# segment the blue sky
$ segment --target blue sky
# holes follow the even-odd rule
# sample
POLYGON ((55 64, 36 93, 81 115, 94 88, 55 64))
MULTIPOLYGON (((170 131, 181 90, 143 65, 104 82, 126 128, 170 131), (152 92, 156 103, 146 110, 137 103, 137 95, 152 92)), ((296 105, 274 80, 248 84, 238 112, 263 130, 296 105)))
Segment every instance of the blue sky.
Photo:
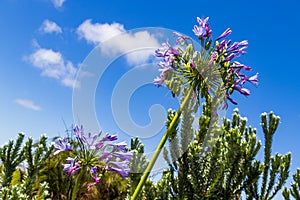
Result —
MULTIPOLYGON (((298 62, 299 33, 300 29, 298 9, 300 5, 296 0, 276 1, 168 1, 117 1, 113 3, 109 1, 33 0, 22 1, 10 0, 1 0, 0 5, 0 25, 1 29, 0 46, 0 90, 2 94, 0 98, 1 122, 0 130, 1 134, 0 143, 2 144, 10 138, 14 138, 21 131, 35 138, 44 132, 51 137, 64 134, 65 127, 63 121, 69 126, 73 123, 72 102, 72 87, 77 73, 84 60, 96 45, 119 33, 136 28, 151 27, 162 27, 178 31, 191 36, 193 26, 196 22, 196 16, 209 16, 213 34, 215 38, 229 26, 233 31, 231 38, 238 41, 246 39, 250 41, 246 56, 241 57, 242 62, 252 67, 254 72, 259 72, 259 87, 249 86, 252 95, 246 98, 237 96, 239 112, 248 118, 251 125, 258 128, 258 139, 263 139, 259 125, 261 112, 273 111, 282 118, 274 140, 273 152, 285 153, 291 151, 293 156, 292 165, 292 173, 300 163, 300 150, 298 145, 300 125, 300 109, 299 105, 300 91, 300 84, 298 80, 300 69, 298 62)), ((101 102, 109 102, 109 97, 104 94, 111 94, 108 84, 110 77, 114 72, 108 72, 99 83, 96 95, 96 112, 99 117, 104 119, 107 111, 101 102)), ((145 103, 149 106, 159 98, 163 99, 165 108, 169 105, 175 105, 169 99, 167 90, 155 88, 149 85, 145 85, 141 94, 133 94, 141 101, 144 97, 145 91, 150 91, 150 96, 145 103)), ((135 111, 147 112, 140 102, 138 107, 131 105, 133 118, 142 125, 149 123, 143 121, 143 115, 135 111)), ((111 122, 107 118, 107 124, 102 125, 105 131, 114 132, 120 130, 111 126, 111 122)), ((123 64, 129 59, 123 56, 112 64, 112 68, 123 64)), ((231 114, 234 106, 230 106, 227 115, 231 114)), ((151 45, 161 41, 153 39, 151 45)), ((123 69, 129 70, 128 66, 123 69)))

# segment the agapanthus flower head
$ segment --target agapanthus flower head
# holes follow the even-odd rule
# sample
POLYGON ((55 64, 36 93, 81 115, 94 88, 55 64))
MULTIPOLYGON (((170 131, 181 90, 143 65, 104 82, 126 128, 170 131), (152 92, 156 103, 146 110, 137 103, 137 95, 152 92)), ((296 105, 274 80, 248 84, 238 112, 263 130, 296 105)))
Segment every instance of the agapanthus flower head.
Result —
POLYGON ((71 176, 76 175, 76 171, 84 170, 80 172, 89 173, 90 177, 93 182, 88 185, 88 189, 97 184, 101 182, 101 178, 105 171, 111 171, 122 176, 122 177, 126 177, 130 172, 129 163, 132 157, 132 152, 126 151, 127 142, 111 143, 117 139, 117 135, 111 135, 107 132, 104 137, 101 137, 102 130, 95 134, 89 133, 87 135, 84 133, 83 126, 75 126, 74 130, 74 139, 70 138, 69 140, 77 140, 70 144, 74 144, 72 148, 66 139, 59 139, 56 145, 57 151, 54 153, 57 154, 63 151, 72 151, 73 158, 69 157, 66 159, 67 163, 63 165, 63 171, 65 171, 71 176))
POLYGON ((181 44, 180 47, 173 47, 168 43, 164 43, 162 48, 156 51, 156 56, 163 59, 158 65, 159 65, 160 76, 154 79, 154 84, 160 86, 164 83, 168 83, 167 87, 173 91, 172 86, 180 84, 185 88, 184 84, 187 84, 193 88, 194 88, 197 96, 204 94, 199 90, 208 90, 207 94, 214 96, 212 91, 216 91, 216 88, 206 88, 201 86, 207 84, 206 80, 209 79, 213 86, 221 82, 213 77, 220 77, 222 84, 218 84, 225 88, 224 89, 226 94, 221 97, 235 104, 238 103, 230 97, 233 91, 238 91, 241 95, 250 96, 250 91, 244 87, 245 82, 249 82, 257 86, 258 84, 258 74, 254 75, 249 78, 243 73, 243 70, 251 71, 251 67, 240 63, 237 60, 240 56, 246 53, 245 50, 248 46, 248 41, 244 40, 239 42, 234 42, 226 38, 233 32, 229 27, 218 37, 214 40, 212 40, 212 30, 211 30, 208 22, 209 18, 201 18, 197 17, 198 24, 194 26, 193 31, 200 41, 200 49, 196 50, 194 46, 195 43, 190 38, 179 33, 175 32, 174 35, 178 37, 176 44, 181 44), (186 49, 182 49, 182 47, 186 47, 186 49))

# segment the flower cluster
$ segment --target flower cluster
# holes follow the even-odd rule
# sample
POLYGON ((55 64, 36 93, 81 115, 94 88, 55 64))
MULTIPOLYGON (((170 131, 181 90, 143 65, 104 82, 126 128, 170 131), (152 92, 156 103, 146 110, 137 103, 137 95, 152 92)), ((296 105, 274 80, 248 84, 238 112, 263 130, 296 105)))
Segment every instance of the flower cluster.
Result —
POLYGON ((89 188, 101 182, 101 178, 106 171, 110 171, 120 175, 124 178, 128 176, 130 172, 129 163, 132 157, 132 152, 126 152, 126 142, 112 143, 110 142, 117 140, 117 135, 111 135, 107 133, 101 137, 102 131, 98 133, 93 135, 89 133, 85 136, 84 130, 82 126, 75 126, 73 133, 75 140, 64 138, 65 139, 59 138, 55 146, 55 150, 54 155, 66 151, 70 151, 73 156, 66 159, 67 163, 63 165, 63 170, 67 172, 70 176, 74 175, 78 171, 84 172, 89 172, 90 175, 93 181, 88 186, 89 188))
MULTIPOLYGON (((245 50, 248 46, 248 41, 244 40, 240 42, 233 42, 227 38, 233 31, 229 28, 227 29, 218 37, 213 42, 212 37, 212 30, 211 30, 208 22, 209 18, 201 18, 197 17, 198 25, 194 26, 193 31, 200 41, 201 50, 195 50, 193 40, 189 37, 176 32, 173 33, 177 37, 176 46, 175 48, 168 43, 164 43, 161 48, 157 49, 155 52, 155 56, 163 59, 159 64, 160 77, 154 78, 154 84, 160 87, 165 81, 175 77, 181 79, 183 83, 189 83, 195 90, 195 92, 201 90, 206 79, 204 79, 214 77, 217 72, 223 81, 222 85, 225 89, 225 98, 234 104, 238 103, 229 96, 235 91, 237 91, 243 95, 250 96, 250 91, 243 86, 247 81, 257 86, 258 84, 258 72, 253 76, 249 77, 244 74, 243 70, 251 71, 251 68, 235 60, 240 56, 245 54, 245 50), (182 47, 186 47, 185 51, 182 47), (168 74, 172 74, 169 77, 168 74)), ((226 109, 228 105, 226 101, 224 106, 226 109)))

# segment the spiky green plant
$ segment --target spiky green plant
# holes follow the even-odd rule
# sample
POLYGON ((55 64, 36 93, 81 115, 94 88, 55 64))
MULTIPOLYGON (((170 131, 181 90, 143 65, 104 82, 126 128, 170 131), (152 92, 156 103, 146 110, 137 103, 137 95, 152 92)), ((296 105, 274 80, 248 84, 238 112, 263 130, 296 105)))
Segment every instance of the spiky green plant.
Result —
POLYGON ((293 181, 290 188, 289 189, 285 187, 285 188, 282 193, 282 194, 285 199, 286 200, 290 200, 291 198, 289 197, 291 197, 296 200, 300 200, 300 169, 296 169, 298 170, 293 175, 293 181))
MULTIPOLYGON (((241 199, 243 191, 247 199, 266 200, 272 199, 282 187, 288 177, 291 156, 289 153, 285 155, 275 154, 275 156, 271 156, 272 140, 280 119, 271 112, 270 112, 268 121, 265 112, 262 116, 262 121, 261 125, 265 136, 264 161, 257 160, 256 156, 260 149, 261 144, 256 138, 256 129, 246 125, 247 119, 240 116, 237 109, 234 112, 231 120, 225 119, 221 128, 220 135, 214 138, 205 139, 209 133, 210 119, 208 105, 203 105, 203 114, 199 120, 199 130, 196 131, 194 139, 190 144, 185 153, 177 159, 172 159, 172 153, 165 150, 164 157, 171 167, 164 174, 162 180, 158 183, 156 187, 164 188, 170 188, 166 199, 201 199, 205 200, 216 199, 241 199)), ((170 149, 174 149, 181 150, 182 146, 177 142, 170 142, 170 149)), ((174 111, 169 111, 169 118, 172 118, 174 111)), ((180 130, 178 126, 177 131, 180 130)))
POLYGON ((19 166, 25 159, 25 149, 26 148, 22 147, 23 140, 25 136, 23 133, 19 133, 18 137, 16 141, 12 140, 9 140, 8 144, 3 145, 0 149, 0 158, 3 166, 2 177, 2 186, 5 187, 10 185, 12 178, 12 176, 18 165, 19 166))
POLYGON ((37 142, 33 143, 33 139, 30 137, 26 143, 25 146, 25 154, 27 166, 25 179, 25 183, 24 183, 26 190, 25 192, 30 196, 39 191, 40 187, 40 183, 44 182, 43 177, 39 175, 43 172, 41 170, 46 164, 46 160, 49 159, 50 155, 51 154, 53 149, 53 145, 48 146, 47 141, 47 136, 43 134, 37 142))

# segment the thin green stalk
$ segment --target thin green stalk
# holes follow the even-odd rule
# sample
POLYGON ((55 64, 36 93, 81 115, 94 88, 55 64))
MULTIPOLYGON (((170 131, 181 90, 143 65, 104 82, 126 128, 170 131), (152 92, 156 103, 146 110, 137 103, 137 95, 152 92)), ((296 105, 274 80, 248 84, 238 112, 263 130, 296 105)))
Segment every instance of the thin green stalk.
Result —
POLYGON ((145 171, 142 176, 136 189, 135 190, 134 194, 132 195, 131 200, 136 200, 138 196, 141 191, 143 186, 147 179, 157 159, 164 145, 177 122, 181 114, 183 109, 187 103, 192 93, 193 89, 193 87, 191 87, 188 92, 179 108, 171 122, 170 125, 162 138, 155 151, 153 156, 150 161, 145 171))

